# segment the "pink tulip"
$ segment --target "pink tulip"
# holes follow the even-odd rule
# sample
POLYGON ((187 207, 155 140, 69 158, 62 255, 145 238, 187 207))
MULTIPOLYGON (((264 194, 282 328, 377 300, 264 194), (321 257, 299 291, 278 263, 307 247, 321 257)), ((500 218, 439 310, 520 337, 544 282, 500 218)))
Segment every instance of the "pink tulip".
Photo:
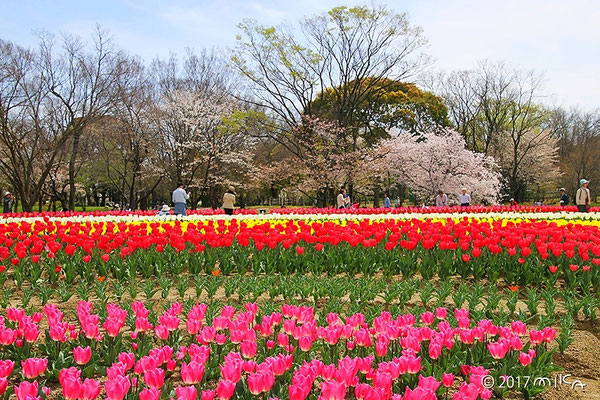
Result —
POLYGON ((216 394, 219 400, 228 400, 232 397, 235 390, 236 384, 237 383, 232 381, 226 380, 220 380, 217 385, 216 390, 216 394))
POLYGON ((73 352, 75 362, 79 365, 83 365, 87 364, 90 360, 92 355, 90 346, 83 348, 79 346, 75 348, 74 347, 73 352))
POLYGON ((201 392, 201 400, 214 400, 214 399, 216 392, 213 390, 206 390, 201 392))
POLYGON ((131 383, 128 377, 121 376, 118 375, 107 381, 105 383, 106 398, 110 400, 123 400, 125 396, 131 387, 131 383))
POLYGON ((37 380, 32 383, 26 381, 22 381, 19 385, 14 387, 15 393, 18 400, 27 400, 28 397, 34 398, 38 396, 39 388, 37 380))
POLYGON ((240 348, 242 356, 246 358, 252 358, 256 355, 257 349, 257 345, 256 341, 250 340, 245 340, 240 343, 240 348))
POLYGON ((129 353, 123 352, 118 355, 118 361, 125 365, 126 369, 126 370, 130 370, 135 364, 135 357, 134 353, 129 353))
POLYGON ((258 373, 252 373, 247 376, 247 380, 248 388, 251 394, 256 396, 264 391, 265 382, 264 381, 263 375, 258 373))
POLYGON ((344 400, 346 393, 346 385, 343 384, 336 381, 323 381, 321 385, 321 397, 325 400, 344 400))
POLYGON ((289 397, 290 400, 305 400, 308 396, 310 392, 312 384, 312 382, 310 386, 305 384, 293 384, 288 387, 288 391, 289 397))
POLYGON ((7 378, 0 378, 0 396, 2 396, 5 392, 7 388, 8 382, 7 378))
POLYGON ((443 386, 447 388, 452 386, 455 378, 454 374, 450 373, 443 373, 442 378, 442 382, 443 386))
POLYGON ((101 386, 100 382, 92 379, 87 378, 83 382, 81 387, 80 400, 95 400, 99 395, 101 390, 101 386))
POLYGON ((74 400, 79 399, 82 387, 82 383, 80 379, 72 377, 68 377, 63 380, 62 386, 62 390, 63 396, 66 400, 74 400))
POLYGON ((438 319, 445 320, 447 317, 447 309, 444 307, 438 307, 436 310, 435 314, 438 319))
POLYGON ((241 376, 241 372, 242 362, 227 362, 219 366, 224 380, 229 381, 236 383, 240 380, 241 376))
POLYGON ((544 336, 542 331, 541 331, 534 330, 530 331, 530 343, 534 346, 541 344, 544 340, 544 336))
POLYGON ((26 342, 31 343, 35 342, 37 339, 39 335, 39 330, 36 324, 32 323, 30 323, 23 327, 23 336, 26 342))
POLYGON ((527 328, 526 324, 520 321, 512 321, 511 324, 511 328, 514 333, 520 336, 522 336, 526 334, 527 328))
POLYGON ((384 341, 379 341, 379 339, 376 343, 375 348, 377 356, 382 357, 383 357, 387 354, 388 350, 388 343, 384 341))
POLYGON ((197 400, 197 389, 193 386, 178 386, 175 388, 176 392, 176 396, 177 400, 197 400))
POLYGON ((155 328, 155 333, 158 338, 162 340, 166 340, 167 339, 169 335, 169 331, 167 327, 163 325, 157 325, 155 328))
POLYGON ((26 379, 34 379, 40 375, 45 372, 49 361, 45 358, 29 358, 21 362, 22 370, 24 375, 26 379))
POLYGON ((227 336, 223 334, 217 334, 215 337, 218 345, 223 345, 225 344, 227 340, 227 336))
POLYGON ((0 377, 3 378, 9 377, 12 373, 15 365, 14 361, 10 360, 0 360, 0 377))
POLYGON ((497 342, 489 343, 487 347, 490 353, 494 359, 503 359, 510 348, 510 344, 509 343, 504 341, 505 342, 497 342))
POLYGON ((146 388, 139 392, 139 400, 158 400, 160 399, 161 391, 158 389, 153 387, 151 388, 146 388))
POLYGON ((144 381, 146 385, 150 387, 159 389, 164 385, 165 371, 160 368, 155 368, 149 370, 144 373, 144 381))
POLYGON ((406 387, 404 396, 402 400, 436 400, 437 398, 435 395, 435 393, 428 389, 425 389, 421 387, 418 387, 412 390, 408 387, 406 387))
POLYGON ((556 335, 556 331, 555 329, 550 327, 547 327, 542 330, 543 338, 543 340, 547 343, 549 343, 553 341, 555 339, 556 335))
POLYGON ((519 355, 519 361, 524 367, 532 363, 533 357, 527 353, 520 352, 519 355))
POLYGON ((433 377, 424 377, 421 375, 419 375, 419 380, 418 387, 431 391, 431 392, 435 393, 442 383, 438 381, 433 377))
POLYGON ((434 321, 434 314, 431 312, 425 312, 420 315, 420 318, 423 323, 428 326, 432 325, 434 321))
POLYGON ((201 382, 205 371, 205 365, 193 360, 189 364, 184 362, 181 367, 181 375, 182 381, 186 384, 190 385, 194 385, 201 382))

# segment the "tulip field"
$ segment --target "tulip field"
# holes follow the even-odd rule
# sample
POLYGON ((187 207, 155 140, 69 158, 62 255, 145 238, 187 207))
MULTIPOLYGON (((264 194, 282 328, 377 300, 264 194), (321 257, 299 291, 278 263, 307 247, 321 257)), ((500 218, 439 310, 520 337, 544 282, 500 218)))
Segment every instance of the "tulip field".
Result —
POLYGON ((191 212, 187 217, 157 216, 149 212, 34 213, 5 215, 0 221, 0 396, 22 400, 164 399, 401 400, 518 398, 571 399, 600 398, 600 347, 597 324, 600 299, 600 213, 581 214, 560 207, 471 207, 434 209, 417 208, 340 210, 330 209, 278 209, 262 215, 247 209, 230 217, 217 210, 191 212), (569 380, 556 382, 569 373, 569 380))

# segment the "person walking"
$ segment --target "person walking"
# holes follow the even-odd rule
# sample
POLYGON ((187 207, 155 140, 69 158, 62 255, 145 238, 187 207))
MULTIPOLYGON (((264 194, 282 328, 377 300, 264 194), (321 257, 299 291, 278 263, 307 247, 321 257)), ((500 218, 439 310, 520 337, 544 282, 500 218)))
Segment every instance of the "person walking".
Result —
POLYGON ((234 206, 236 198, 235 188, 233 186, 229 186, 228 191, 224 194, 223 199, 223 206, 222 206, 224 210, 226 215, 233 215, 234 206))
POLYGON ((569 197, 564 188, 560 188, 561 197, 560 200, 560 205, 563 206, 567 206, 569 203, 569 197))
POLYGON ((448 199, 446 194, 441 190, 440 191, 439 189, 438 194, 435 199, 436 205, 438 207, 444 207, 448 205, 448 199))
POLYGON ((588 188, 589 181, 585 179, 580 179, 580 187, 576 193, 576 204, 579 212, 588 212, 590 207, 591 197, 590 192, 588 188))
POLYGON ((466 188, 462 188, 461 192, 462 192, 460 196, 459 197, 459 201, 461 206, 464 207, 470 206, 471 200, 471 196, 467 193, 467 189, 466 188))
POLYGON ((186 215, 186 201, 190 198, 190 194, 185 192, 183 183, 179 183, 177 188, 173 192, 172 196, 172 200, 174 204, 174 215, 186 215))
POLYGON ((13 211, 14 198, 13 198, 11 193, 7 191, 4 197, 3 202, 3 213, 12 213, 13 211))
POLYGON ((391 201, 387 193, 385 193, 384 198, 384 208, 391 208, 391 201))

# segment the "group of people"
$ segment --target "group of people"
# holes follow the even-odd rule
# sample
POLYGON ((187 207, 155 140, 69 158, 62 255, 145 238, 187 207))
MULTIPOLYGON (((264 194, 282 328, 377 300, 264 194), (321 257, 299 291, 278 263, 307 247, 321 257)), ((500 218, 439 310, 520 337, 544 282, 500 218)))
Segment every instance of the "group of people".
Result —
MULTIPOLYGON (((471 196, 467 192, 467 188, 462 188, 459 197, 459 202, 461 207, 465 207, 470 206, 471 202, 471 196)), ((448 196, 441 190, 439 190, 435 198, 435 202, 437 207, 444 207, 448 206, 448 196)))
MULTIPOLYGON (((588 189, 589 181, 585 179, 580 179, 580 187, 576 193, 575 203, 579 212, 588 212, 591 204, 591 199, 590 190, 588 189)), ((448 196, 441 190, 439 190, 435 198, 435 207, 445 207, 449 205, 448 200, 448 196)), ((460 206, 466 207, 471 205, 471 197, 466 188, 462 188, 459 197, 460 206)), ((337 204, 338 208, 345 208, 345 204, 349 203, 349 197, 345 194, 345 190, 343 187, 338 195, 337 204)), ((564 188, 560 188, 559 190, 561 194, 560 201, 560 206, 565 206, 569 205, 569 197, 564 188)), ((387 193, 384 195, 384 208, 391 208, 391 201, 387 193)), ((514 198, 509 199, 510 206, 514 206, 518 205, 514 198)), ((399 207, 399 198, 396 201, 396 207, 399 207)), ((543 201, 537 204, 539 205, 543 205, 543 201)))
MULTIPOLYGON (((186 215, 187 203, 191 194, 184 189, 184 184, 180 183, 176 189, 172 192, 172 201, 174 205, 173 213, 176 215, 186 215)), ((589 212, 591 205, 591 195, 588 187, 589 181, 585 179, 581 179, 579 188, 576 193, 575 202, 579 212, 589 212)), ((226 215, 233 215, 234 208, 236 200, 236 194, 234 186, 230 186, 223 196, 223 202, 222 207, 226 215)), ((337 208, 352 208, 351 200, 344 187, 342 187, 339 192, 336 199, 336 204, 337 208)), ((3 213, 12 213, 15 200, 11 193, 7 191, 3 199, 3 213)), ((462 207, 466 207, 471 205, 471 197, 466 188, 462 188, 459 197, 459 202, 462 207)), ((440 189, 435 198, 435 205, 438 207, 444 207, 448 206, 448 196, 440 189)), ((560 202, 560 206, 568 206, 570 199, 564 188, 560 188, 561 197, 560 202)), ((163 204, 157 215, 161 216, 170 215, 171 208, 166 204, 163 204)), ((384 199, 384 208, 391 208, 391 202, 389 195, 385 192, 384 199)), ((517 202, 511 197, 510 202, 510 206, 516 206, 517 202)), ((401 203, 399 198, 396 198, 395 207, 400 207, 401 203)))
MULTIPOLYGON (((174 215, 187 215, 187 202, 190 198, 190 193, 185 191, 183 183, 179 183, 177 187, 172 194, 172 201, 174 205, 173 212, 174 215)), ((236 194, 234 186, 230 186, 223 197, 223 203, 222 207, 226 215, 233 215, 234 208, 236 200, 236 194)), ((167 204, 163 204, 157 215, 162 216, 170 215, 170 208, 167 204)))

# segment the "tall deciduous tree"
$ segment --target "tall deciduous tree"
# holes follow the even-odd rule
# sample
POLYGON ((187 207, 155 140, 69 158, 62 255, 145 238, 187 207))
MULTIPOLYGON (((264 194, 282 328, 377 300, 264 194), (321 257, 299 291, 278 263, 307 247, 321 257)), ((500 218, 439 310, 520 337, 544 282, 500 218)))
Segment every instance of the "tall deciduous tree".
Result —
POLYGON ((69 208, 74 210, 76 190, 75 183, 77 162, 80 155, 80 142, 87 126, 108 114, 111 108, 117 100, 117 92, 118 82, 122 75, 130 73, 127 55, 115 49, 106 31, 98 26, 92 47, 89 46, 78 37, 63 36, 62 49, 58 49, 54 36, 46 35, 41 38, 39 65, 42 71, 41 75, 47 95, 46 107, 48 111, 49 129, 69 139, 70 143, 69 166, 69 208))
POLYGON ((580 179, 584 178, 594 182, 600 181, 600 110, 585 112, 576 109, 566 110, 560 108, 553 111, 551 120, 548 126, 558 140, 559 154, 559 161, 563 174, 559 181, 573 197, 578 187, 580 179))
MULTIPOLYGON (((252 20, 247 20, 239 25, 240 30, 237 46, 231 58, 231 64, 244 78, 253 101, 278 118, 285 126, 294 127, 302 123, 300 116, 313 114, 312 103, 318 94, 329 90, 334 99, 331 120, 344 128, 352 127, 355 122, 355 112, 366 100, 388 80, 401 80, 420 70, 428 61, 419 51, 426 43, 420 28, 411 26, 405 14, 398 14, 383 7, 378 8, 358 7, 337 7, 327 13, 304 19, 300 22, 298 31, 288 28, 265 27, 252 20)), ((295 143, 291 130, 282 130, 275 138, 286 144, 290 142, 295 143)), ((352 145, 352 138, 347 138, 348 146, 352 145)), ((352 135, 352 131, 348 129, 345 135, 352 135)), ((296 146, 292 144, 290 148, 296 152, 296 146)))
MULTIPOLYGON (((345 129, 355 129, 359 137, 369 146, 375 145, 380 139, 389 138, 389 130, 393 128, 402 131, 408 131, 412 133, 425 132, 443 128, 449 126, 448 111, 441 98, 428 91, 421 90, 414 84, 386 79, 366 78, 360 84, 363 91, 367 86, 372 88, 352 112, 353 127, 349 127, 345 129), (372 83, 373 79, 379 82, 372 83)), ((345 89, 337 89, 329 88, 317 95, 310 108, 313 114, 322 119, 336 121, 336 103, 338 99, 337 91, 345 92, 345 89)), ((348 84, 354 87, 354 81, 348 84)))
POLYGON ((455 72, 442 81, 441 93, 449 108, 451 117, 456 128, 464 137, 470 149, 487 155, 491 155, 500 161, 501 170, 507 184, 505 194, 520 201, 524 200, 530 187, 539 187, 539 182, 529 173, 527 159, 538 159, 538 169, 551 172, 547 177, 554 179, 557 175, 557 164, 549 154, 548 145, 554 142, 549 141, 546 128, 550 113, 539 104, 541 99, 541 78, 534 72, 511 67, 503 63, 491 63, 484 60, 475 70, 455 72))

